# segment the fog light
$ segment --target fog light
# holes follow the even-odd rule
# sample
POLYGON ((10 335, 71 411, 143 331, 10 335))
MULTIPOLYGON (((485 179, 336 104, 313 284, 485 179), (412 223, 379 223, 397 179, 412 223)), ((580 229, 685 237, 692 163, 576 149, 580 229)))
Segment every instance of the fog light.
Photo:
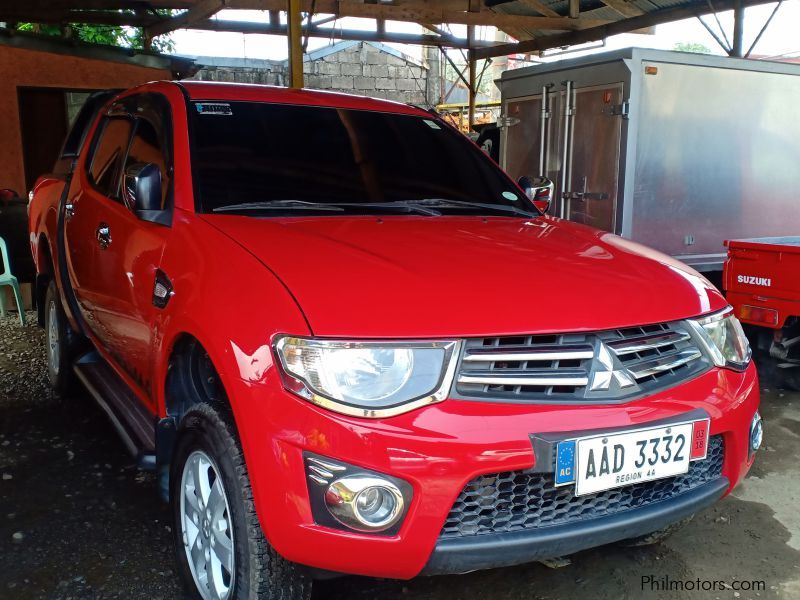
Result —
POLYGON ((752 452, 757 451, 761 446, 763 438, 763 427, 762 420, 759 413, 757 411, 753 418, 750 429, 750 448, 752 452))
POLYGON ((402 493, 393 482, 372 476, 353 475, 340 478, 330 484, 325 493, 325 503, 332 516, 341 523, 353 529, 361 531, 381 531, 392 527, 402 515, 404 502, 402 493))

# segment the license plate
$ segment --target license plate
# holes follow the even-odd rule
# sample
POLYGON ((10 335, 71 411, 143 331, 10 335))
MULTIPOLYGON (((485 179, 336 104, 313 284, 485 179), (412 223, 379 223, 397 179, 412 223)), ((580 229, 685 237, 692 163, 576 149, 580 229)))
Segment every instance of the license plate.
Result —
POLYGON ((560 443, 557 453, 556 485, 575 482, 575 495, 584 495, 624 486, 683 474, 687 472, 691 461, 705 458, 708 438, 709 420, 703 420, 611 434, 598 435, 560 443))

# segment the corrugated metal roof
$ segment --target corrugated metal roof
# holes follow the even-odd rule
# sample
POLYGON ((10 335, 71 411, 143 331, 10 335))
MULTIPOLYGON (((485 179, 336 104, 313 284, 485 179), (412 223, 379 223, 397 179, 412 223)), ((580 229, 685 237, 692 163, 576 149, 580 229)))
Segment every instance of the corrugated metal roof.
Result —
MULTIPOLYGON (((496 13, 520 16, 550 16, 536 9, 536 4, 540 4, 561 16, 567 16, 569 11, 569 0, 538 0, 531 2, 523 0, 512 0, 493 5, 491 9, 496 13)), ((600 0, 580 0, 580 18, 604 21, 618 21, 627 18, 609 5, 600 0)), ((620 4, 628 5, 632 11, 637 10, 643 14, 665 9, 686 6, 697 5, 697 0, 615 0, 620 4)), ((559 33, 553 30, 541 30, 522 27, 516 27, 513 31, 525 35, 524 39, 538 38, 559 33)))

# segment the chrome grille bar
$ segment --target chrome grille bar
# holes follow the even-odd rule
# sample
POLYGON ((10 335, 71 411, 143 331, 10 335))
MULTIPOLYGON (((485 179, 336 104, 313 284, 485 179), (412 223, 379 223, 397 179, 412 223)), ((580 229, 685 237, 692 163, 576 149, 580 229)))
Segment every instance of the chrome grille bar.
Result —
POLYGON ((585 371, 578 369, 548 369, 546 370, 536 370, 514 371, 509 370, 477 371, 462 372, 458 377, 458 383, 467 384, 491 385, 526 386, 588 386, 588 377, 585 371))
POLYGON ((519 346, 475 348, 468 349, 463 359, 464 362, 539 361, 578 360, 591 359, 594 354, 592 346, 584 344, 574 345, 544 345, 536 347, 526 346, 519 346))
POLYGON ((667 353, 630 364, 626 364, 626 369, 630 371, 637 380, 650 376, 677 368, 701 357, 701 352, 695 348, 689 348, 683 350, 667 353))
POLYGON ((690 335, 684 331, 671 331, 669 332, 644 335, 608 342, 607 345, 619 356, 621 356, 655 349, 680 343, 690 339, 690 335))

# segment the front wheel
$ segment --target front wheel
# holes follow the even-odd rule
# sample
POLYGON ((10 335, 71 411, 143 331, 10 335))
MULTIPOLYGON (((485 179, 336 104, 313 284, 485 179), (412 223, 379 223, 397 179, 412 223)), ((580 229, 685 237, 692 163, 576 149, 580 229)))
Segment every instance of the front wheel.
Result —
POLYGON ((276 600, 306 600, 310 597, 311 583, 298 567, 282 558, 266 541, 256 515, 250 484, 240 445, 230 420, 207 404, 196 404, 184 416, 172 465, 170 481, 170 496, 173 513, 176 550, 179 572, 185 586, 194 596, 207 600, 238 600, 253 599, 276 600))

